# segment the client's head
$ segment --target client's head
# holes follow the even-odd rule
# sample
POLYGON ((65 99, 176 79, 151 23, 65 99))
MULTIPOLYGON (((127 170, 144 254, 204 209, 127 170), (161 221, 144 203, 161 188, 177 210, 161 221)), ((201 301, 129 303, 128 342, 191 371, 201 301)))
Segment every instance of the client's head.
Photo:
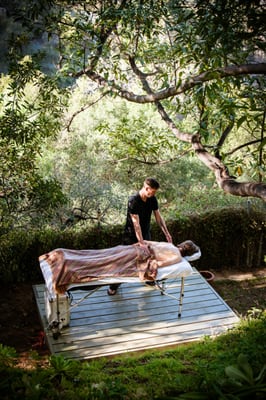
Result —
POLYGON ((179 249, 181 254, 183 257, 187 256, 191 256, 196 253, 200 250, 198 246, 192 241, 191 240, 187 240, 177 245, 178 249, 179 249))

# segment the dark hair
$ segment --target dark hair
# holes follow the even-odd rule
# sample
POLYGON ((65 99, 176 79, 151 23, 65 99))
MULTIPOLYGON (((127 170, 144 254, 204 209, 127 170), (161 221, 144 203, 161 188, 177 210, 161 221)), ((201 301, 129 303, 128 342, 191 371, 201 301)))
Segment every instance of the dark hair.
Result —
POLYGON ((182 256, 184 257, 186 256, 190 256, 196 253, 200 250, 198 246, 192 241, 191 240, 187 240, 177 245, 180 251, 182 256))
POLYGON ((157 190, 157 188, 158 190, 160 186, 158 181, 156 179, 148 177, 148 178, 145 179, 145 183, 153 189, 157 190))

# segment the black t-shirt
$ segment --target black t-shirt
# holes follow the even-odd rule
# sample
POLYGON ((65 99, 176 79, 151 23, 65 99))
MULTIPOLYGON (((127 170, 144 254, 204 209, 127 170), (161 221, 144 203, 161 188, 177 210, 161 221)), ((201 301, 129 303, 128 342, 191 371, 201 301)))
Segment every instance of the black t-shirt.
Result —
POLYGON ((127 244, 136 243, 137 239, 135 233, 134 226, 130 214, 134 214, 139 216, 140 225, 142 234, 144 240, 151 240, 150 227, 150 223, 152 211, 158 210, 158 202, 155 196, 148 198, 145 203, 141 198, 139 192, 129 197, 127 213, 126 224, 124 234, 124 243, 127 244))

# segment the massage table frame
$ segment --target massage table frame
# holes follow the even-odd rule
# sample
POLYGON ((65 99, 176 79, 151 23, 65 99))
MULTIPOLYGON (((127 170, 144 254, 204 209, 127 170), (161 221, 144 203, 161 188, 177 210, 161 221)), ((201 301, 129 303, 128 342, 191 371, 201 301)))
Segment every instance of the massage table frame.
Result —
MULTIPOLYGON (((76 307, 93 294, 97 291, 104 286, 110 285, 106 283, 98 284, 95 282, 90 282, 90 284, 74 286, 69 288, 64 295, 56 294, 56 299, 49 299, 49 295, 47 291, 45 291, 45 297, 46 315, 50 314, 50 318, 48 318, 48 325, 47 329, 51 331, 54 339, 58 339, 61 333, 62 328, 69 326, 70 318, 70 311, 76 307), (71 292, 76 290, 86 291, 90 291, 73 305, 73 297, 71 292), (90 290, 90 285, 92 287, 90 290)), ((155 285, 150 285, 145 282, 143 282, 144 285, 154 289, 160 291, 161 295, 165 295, 178 301, 178 318, 181 318, 184 294, 184 287, 185 277, 179 277, 181 280, 179 297, 167 293, 167 289, 166 284, 167 279, 151 281, 155 285)))

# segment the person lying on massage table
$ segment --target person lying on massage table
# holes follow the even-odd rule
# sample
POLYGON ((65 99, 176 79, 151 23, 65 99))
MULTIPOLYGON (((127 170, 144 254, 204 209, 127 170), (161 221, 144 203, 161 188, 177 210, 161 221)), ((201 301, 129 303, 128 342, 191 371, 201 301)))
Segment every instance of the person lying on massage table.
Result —
POLYGON ((111 248, 94 250, 71 250, 59 248, 54 250, 39 257, 40 265, 44 262, 49 271, 51 278, 54 291, 59 294, 63 294, 69 286, 82 283, 95 282, 104 278, 137 277, 143 281, 156 281, 157 269, 176 264, 182 261, 182 257, 190 256, 200 251, 199 247, 189 240, 181 243, 176 246, 168 242, 162 242, 146 241, 149 251, 144 247, 138 244, 126 245, 119 245, 111 248))

